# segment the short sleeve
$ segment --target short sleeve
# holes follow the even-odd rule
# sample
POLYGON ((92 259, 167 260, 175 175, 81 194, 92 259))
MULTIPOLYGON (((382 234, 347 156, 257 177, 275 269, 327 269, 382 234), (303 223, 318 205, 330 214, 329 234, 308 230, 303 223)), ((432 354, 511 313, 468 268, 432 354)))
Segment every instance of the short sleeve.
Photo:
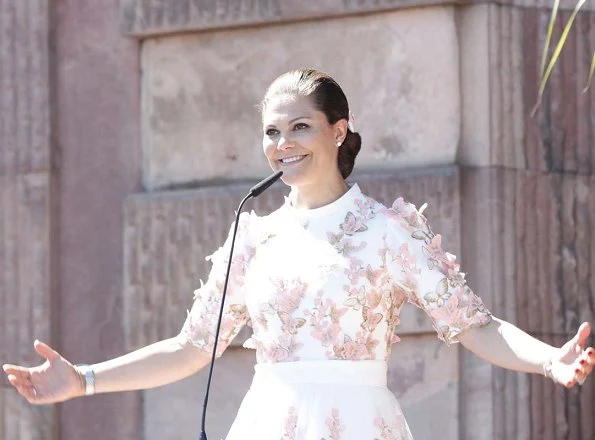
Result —
POLYGON ((419 212, 415 206, 399 198, 386 212, 388 219, 386 258, 389 272, 393 281, 399 290, 405 293, 407 300, 425 311, 432 321, 439 338, 448 344, 459 342, 455 337, 468 328, 482 326, 492 321, 492 316, 481 300, 466 284, 465 274, 461 272, 455 256, 442 250, 442 236, 433 233, 423 213, 424 206, 419 212))
MULTIPOLYGON (((201 287, 194 291, 194 302, 182 328, 181 333, 186 339, 209 354, 212 352, 215 339, 216 329, 221 303, 234 225, 233 224, 225 242, 214 254, 206 258, 213 264, 206 283, 201 283, 201 287)), ((225 301, 224 310, 217 349, 217 358, 221 355, 233 339, 248 321, 248 315, 244 292, 244 279, 247 266, 253 254, 253 248, 249 246, 247 238, 251 214, 241 214, 239 223, 225 301)))

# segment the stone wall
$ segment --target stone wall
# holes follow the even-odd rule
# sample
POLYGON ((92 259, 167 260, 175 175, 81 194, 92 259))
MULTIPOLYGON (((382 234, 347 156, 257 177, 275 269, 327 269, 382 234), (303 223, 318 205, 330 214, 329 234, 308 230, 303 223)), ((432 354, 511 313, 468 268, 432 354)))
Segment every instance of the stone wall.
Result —
MULTIPOLYGON (((141 191, 141 164, 139 122, 140 106, 139 97, 139 42, 121 37, 119 33, 118 0, 96 1, 65 0, 53 3, 54 34, 53 39, 54 55, 52 77, 53 81, 56 148, 59 190, 56 195, 59 211, 55 220, 58 225, 56 272, 60 287, 54 298, 60 309, 55 319, 59 328, 56 344, 67 358, 78 363, 93 363, 122 354, 125 350, 122 286, 124 269, 122 251, 122 208, 127 195, 141 191)), ((79 399, 60 405, 60 439, 115 439, 136 440, 142 438, 142 418, 140 396, 137 392, 117 395, 104 395, 89 399, 79 399)))
POLYGON ((142 50, 143 86, 143 176, 145 187, 152 190, 218 179, 257 179, 270 171, 262 153, 260 116, 255 106, 260 102, 268 84, 281 72, 300 66, 311 66, 332 72, 350 98, 350 107, 355 114, 357 127, 366 143, 357 165, 362 169, 390 169, 455 163, 460 121, 458 51, 453 8, 441 7, 317 21, 310 21, 247 29, 238 29, 146 40, 142 50))
MULTIPOLYGON (((0 1, 0 48, 0 186, 2 240, 0 298, 0 362, 37 363, 31 344, 35 338, 46 339, 74 362, 96 362, 178 332, 198 279, 207 273, 204 257, 219 245, 229 226, 233 209, 251 182, 269 173, 261 155, 258 104, 268 83, 283 70, 308 65, 328 71, 344 86, 365 144, 354 177, 368 193, 387 203, 400 194, 417 204, 429 201, 428 214, 435 230, 444 235, 448 249, 459 256, 470 284, 495 314, 556 345, 569 338, 581 320, 592 321, 595 296, 592 225, 595 214, 593 171, 595 160, 595 88, 581 94, 595 46, 595 2, 585 3, 535 118, 529 114, 537 99, 538 71, 551 0, 332 0, 296 2, 292 0, 74 1, 0 1)), ((569 392, 544 380, 490 366, 464 350, 439 343, 423 313, 408 307, 398 331, 404 340, 393 351, 389 384, 402 405, 416 437, 471 440, 594 438, 595 382, 569 392)), ((81 399, 52 408, 31 407, 0 381, 0 439, 86 440, 112 438, 134 440, 193 438, 198 434, 206 371, 182 382, 150 391, 81 399)), ((243 333, 217 364, 208 420, 210 438, 223 437, 250 382, 254 353, 240 347, 243 333)), ((283 189, 278 184, 253 203, 256 212, 266 213, 278 205, 283 189)), ((558 37, 576 1, 561 0, 562 18, 555 30, 558 37)))
MULTIPOLYGON (((595 149, 595 89, 583 94, 591 57, 595 49, 595 14, 592 10, 579 14, 537 113, 533 118, 531 112, 537 100, 539 66, 550 12, 540 4, 524 7, 487 4, 459 9, 457 19, 459 24, 463 113, 459 160, 465 167, 461 175, 462 228, 471 235, 462 234, 463 254, 494 312, 539 338, 557 345, 571 338, 582 320, 593 322, 592 245, 590 226, 593 220, 593 153, 595 149)), ((463 438, 573 439, 592 438, 595 433, 590 413, 595 391, 592 384, 578 390, 567 392, 538 377, 529 377, 495 368, 490 373, 493 398, 489 404, 481 393, 471 393, 466 384, 482 383, 487 388, 485 364, 463 351, 462 368, 466 370, 462 416, 463 438), (492 426, 491 433, 485 430, 486 423, 492 426)), ((571 12, 565 10, 556 24, 554 41, 558 40, 571 12)))
MULTIPOLYGON (((16 3, 9 0, 0 0, 0 124, 0 250, 0 364, 10 361, 33 363, 38 361, 33 348, 33 339, 50 340, 53 335, 52 328, 55 323, 51 298, 53 287, 52 258, 55 254, 52 231, 55 226, 50 220, 54 208, 54 170, 52 166, 49 61, 49 47, 46 43, 50 28, 50 10, 46 1, 26 0, 16 3)), ((55 407, 30 407, 2 378, 0 390, 0 438, 17 440, 38 439, 52 439, 57 426, 55 407)))

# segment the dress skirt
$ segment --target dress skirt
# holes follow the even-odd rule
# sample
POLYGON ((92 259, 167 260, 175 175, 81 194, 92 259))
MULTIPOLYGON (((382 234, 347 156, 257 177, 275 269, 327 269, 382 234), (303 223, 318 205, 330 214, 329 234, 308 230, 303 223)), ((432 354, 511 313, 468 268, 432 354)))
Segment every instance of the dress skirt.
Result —
POLYGON ((253 382, 243 401, 226 440, 377 440, 411 440, 412 437, 398 402, 387 386, 387 364, 383 361, 303 361, 256 364, 253 382))

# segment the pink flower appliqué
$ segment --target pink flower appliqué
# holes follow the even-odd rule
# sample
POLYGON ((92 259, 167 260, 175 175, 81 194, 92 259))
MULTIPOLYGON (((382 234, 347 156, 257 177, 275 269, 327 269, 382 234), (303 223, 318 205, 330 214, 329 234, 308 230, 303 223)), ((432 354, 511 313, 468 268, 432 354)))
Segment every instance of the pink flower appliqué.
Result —
MULTIPOLYGON (((326 424, 329 429, 330 433, 329 440, 341 440, 341 434, 346 428, 341 424, 338 409, 333 408, 330 416, 326 420, 326 424)), ((325 438, 320 440, 326 440, 325 438)))
POLYGON ((429 242, 427 245, 422 248, 428 260, 428 268, 431 269, 437 268, 442 273, 447 276, 450 285, 455 286, 465 285, 465 277, 464 273, 459 272, 460 267, 456 260, 456 256, 446 252, 442 249, 442 239, 440 235, 435 235, 429 242))
POLYGON ((281 440, 296 440, 297 423, 297 419, 296 408, 292 406, 288 409, 288 413, 286 419, 285 418, 283 437, 282 435, 281 440))
POLYGON ((389 250, 389 255, 391 263, 395 264, 404 272, 419 273, 420 270, 417 267, 417 262, 414 254, 410 252, 409 248, 407 243, 402 243, 397 252, 393 252, 389 250))
POLYGON ((364 198, 366 199, 355 199, 354 203, 357 207, 358 214, 364 219, 367 220, 371 219, 375 217, 375 207, 377 206, 377 202, 373 199, 369 197, 364 198))
POLYGON ((374 425, 379 429, 380 433, 380 438, 375 438, 375 440, 400 440, 405 438, 409 438, 408 429, 403 418, 401 416, 400 420, 397 420, 392 424, 387 423, 383 416, 378 416, 374 421, 374 425))
POLYGON ((345 217, 344 222, 340 225, 340 229, 342 230, 345 235, 353 235, 359 232, 363 232, 368 229, 364 221, 361 217, 356 217, 352 212, 348 212, 345 217))

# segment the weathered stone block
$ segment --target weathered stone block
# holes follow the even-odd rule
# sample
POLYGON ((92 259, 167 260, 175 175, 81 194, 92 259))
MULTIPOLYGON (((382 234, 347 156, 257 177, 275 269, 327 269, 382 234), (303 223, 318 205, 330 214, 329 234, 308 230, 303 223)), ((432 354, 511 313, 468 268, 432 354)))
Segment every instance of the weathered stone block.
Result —
MULTIPOLYGON (((139 42, 122 38, 117 29, 119 0, 107 0, 99 2, 82 2, 78 0, 63 0, 59 2, 48 2, 52 8, 52 29, 51 46, 45 38, 39 43, 51 48, 52 57, 53 137, 57 154, 53 159, 60 179, 54 199, 59 209, 55 214, 56 259, 53 268, 59 281, 56 286, 55 319, 61 353, 74 362, 98 362, 123 354, 125 348, 122 308, 122 276, 123 272, 122 241, 123 228, 122 209, 125 197, 141 189, 139 42)), ((122 393, 97 396, 91 399, 78 399, 60 404, 60 440, 92 440, 105 439, 140 440, 142 434, 141 405, 139 393, 122 393)))
MULTIPOLYGON (((538 100, 539 84, 537 80, 549 17, 549 11, 545 9, 524 9, 522 19, 524 64, 523 73, 526 137, 525 152, 528 168, 533 170, 587 174, 595 174, 595 157, 593 153, 595 144, 595 133, 592 128, 595 124, 595 86, 586 93, 581 92, 586 85, 593 54, 595 50, 595 17, 594 2, 585 2, 591 5, 591 12, 583 11, 576 18, 572 31, 568 35, 565 46, 555 67, 536 115, 531 117, 530 112, 538 100)), ((553 41, 557 42, 560 38, 563 28, 570 18, 570 12, 565 12, 560 15, 554 28, 553 41)))
POLYGON ((414 437, 421 439, 439 437, 450 440, 459 440, 458 411, 459 393, 458 346, 449 347, 436 338, 435 334, 407 335, 402 341, 394 346, 389 363, 389 387, 395 394, 403 410, 414 437))
MULTIPOLYGON (((488 168, 479 170, 464 169, 461 176, 462 236, 463 255, 466 262, 467 278, 494 315, 512 322, 517 323, 516 281, 518 269, 516 258, 520 245, 517 240, 515 225, 516 193, 514 182, 515 170, 504 172, 497 169, 488 168)), ((526 439, 526 426, 528 419, 528 381, 524 376, 493 367, 467 351, 463 351, 460 365, 462 401, 461 412, 461 439, 486 440, 497 438, 513 438, 526 439)))
POLYGON ((304 22, 272 27, 180 36, 145 41, 142 49, 143 87, 143 178, 145 186, 150 190, 216 179, 236 179, 257 178, 269 172, 261 147, 262 134, 260 116, 255 108, 270 82, 284 71, 309 65, 327 71, 336 78, 345 90, 356 118, 356 128, 363 136, 363 146, 358 163, 359 168, 389 169, 454 163, 459 140, 460 111, 459 100, 458 51, 453 8, 440 7, 337 19, 324 22, 304 22))
MULTIPOLYGON (((144 392, 144 405, 145 435, 143 440, 173 440, 199 438, 203 399, 207 381, 208 368, 204 368, 197 374, 174 384, 144 392)), ((240 348, 229 348, 215 364, 207 414, 206 429, 209 438, 223 439, 232 423, 242 400, 250 385, 254 372, 255 355, 253 350, 247 350, 240 348)))
POLYGON ((0 362, 4 361, 34 363, 38 361, 32 345, 35 338, 44 338, 49 339, 50 333, 51 310, 49 296, 50 283, 49 214, 49 179, 46 173, 15 176, 0 176, 0 204, 3 208, 3 213, 0 217, 0 226, 3 250, 0 260, 1 273, 0 280, 0 324, 3 328, 0 332, 0 362))
POLYGON ((211 30, 221 28, 250 26, 310 19, 316 19, 360 13, 367 13, 430 5, 452 4, 456 0, 333 0, 296 2, 292 0, 179 0, 174 2, 165 0, 147 2, 140 0, 123 0, 121 4, 121 27, 124 33, 138 37, 144 37, 181 32, 211 30))
MULTIPOLYGON (((561 174, 548 174, 522 170, 484 169, 480 170, 464 170, 462 174, 462 246, 469 276, 478 286, 478 291, 495 314, 516 324, 522 329, 549 343, 559 346, 573 336, 582 321, 593 322, 594 285, 592 275, 595 265, 591 257, 595 244, 592 221, 595 217, 595 180, 592 176, 561 174)), ((468 353, 464 353, 461 362, 462 389, 466 397, 460 418, 465 430, 461 438, 477 439, 476 432, 485 432, 486 438, 512 438, 530 439, 545 438, 589 438, 593 432, 593 423, 580 423, 580 414, 593 406, 593 394, 579 400, 542 378, 506 372, 498 368, 486 371, 478 360, 468 353), (485 401, 486 379, 493 394, 489 402, 485 401), (574 426, 569 435, 568 426, 574 426)))
MULTIPOLYGON (((49 177, 46 173, 10 176, 0 174, 0 205, 2 209, 0 224, 2 250, 0 257, 0 365, 6 362, 31 366, 39 364, 41 360, 33 348, 33 341, 38 338, 49 342, 52 316, 50 302, 50 260, 49 177)), ((19 440, 52 440, 55 421, 55 409, 48 407, 32 407, 11 389, 3 373, 0 382, 0 438, 19 440)))
POLYGON ((50 113, 49 96, 50 92, 49 55, 50 50, 48 46, 50 6, 46 0, 26 0, 15 2, 8 0, 0 0, 0 27, 2 34, 0 42, 0 144, 2 151, 0 158, 0 174, 47 171, 50 165, 50 113))
MULTIPOLYGON (((483 2, 506 4, 524 8, 539 8, 551 11, 554 2, 551 0, 479 0, 483 2)), ((559 10, 572 11, 576 6, 579 1, 572 0, 561 0, 559 3, 559 10)), ((588 10, 595 10, 595 3, 588 1, 586 1, 581 10, 583 11, 588 10)), ((473 0, 468 0, 468 3, 473 3, 473 0)))
MULTIPOLYGON (((319 1, 267 0, 154 0, 149 2, 141 0, 122 0, 121 5, 121 28, 125 34, 137 37, 146 37, 179 32, 212 30, 220 28, 251 26, 310 19, 310 20, 338 16, 441 5, 471 5, 491 3, 513 5, 517 7, 527 7, 552 8, 553 0, 329 0, 319 1)), ((571 10, 576 6, 576 0, 561 0, 560 9, 571 10)), ((594 10, 593 5, 588 2, 582 8, 594 10)))
MULTIPOLYGON (((581 93, 586 84, 592 55, 595 51, 594 12, 583 11, 578 15, 559 60, 553 71, 537 113, 532 117, 532 109, 537 103, 540 84, 540 64, 551 10, 544 8, 485 4, 461 8, 458 12, 462 89, 462 130, 459 157, 461 164, 475 166, 498 166, 533 170, 593 174, 595 159, 592 153, 595 139, 589 127, 595 122, 592 109, 595 98, 595 87, 587 93, 581 93)), ((554 31, 553 44, 557 43, 571 13, 561 12, 554 31)))
POLYGON ((463 165, 482 166, 497 165, 520 168, 525 168, 524 147, 524 117, 525 111, 523 98, 522 9, 486 4, 458 9, 460 56, 461 63, 462 127, 459 159, 463 165))
POLYGON ((56 409, 50 406, 35 406, 31 405, 14 390, 11 388, 0 388, 0 408, 2 408, 3 413, 0 419, 0 438, 8 440, 54 440, 55 421, 56 409))
MULTIPOLYGON (((232 186, 166 193, 158 193, 129 197, 125 206, 124 257, 125 261, 124 296, 125 322, 128 348, 132 349, 178 333, 185 317, 185 311, 190 308, 193 291, 199 283, 199 278, 206 278, 211 264, 203 259, 221 245, 228 232, 237 205, 250 185, 232 186)), ((354 176, 354 181, 358 181, 363 191, 389 206, 400 194, 420 206, 426 201, 430 205, 426 212, 435 231, 444 235, 444 247, 456 255, 460 250, 458 175, 456 168, 443 168, 424 172, 409 172, 354 176)), ((398 334, 433 332, 430 321, 419 309, 409 306, 402 311, 402 323, 397 330, 398 334)), ((262 216, 280 206, 285 189, 281 184, 277 184, 254 201, 251 207, 262 216)), ((248 333, 244 332, 236 341, 239 345, 248 333)))

